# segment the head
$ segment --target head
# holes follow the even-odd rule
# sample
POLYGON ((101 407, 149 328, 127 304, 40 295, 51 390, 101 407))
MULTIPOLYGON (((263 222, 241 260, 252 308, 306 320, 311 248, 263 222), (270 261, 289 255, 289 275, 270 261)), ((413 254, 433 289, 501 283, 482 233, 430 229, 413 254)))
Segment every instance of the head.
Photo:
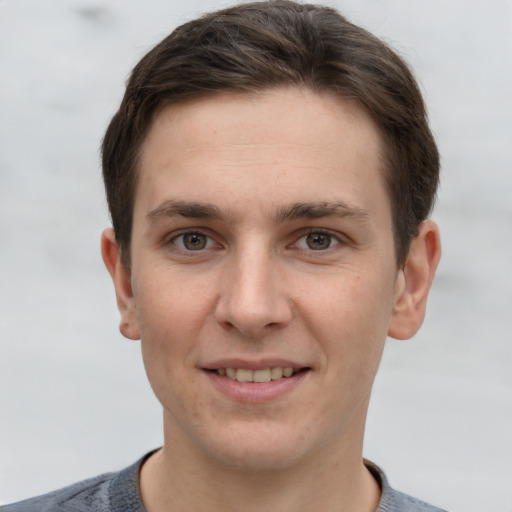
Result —
POLYGON ((327 7, 279 0, 244 4, 205 15, 179 27, 143 57, 134 69, 128 81, 124 97, 105 134, 102 149, 103 174, 112 222, 124 265, 129 269, 134 200, 138 182, 141 149, 155 117, 167 106, 197 100, 220 93, 253 93, 294 86, 354 100, 368 113, 378 128, 383 139, 382 170, 392 211, 395 257, 398 268, 405 263, 411 242, 433 206, 439 175, 439 155, 429 127, 422 97, 413 75, 404 61, 386 44, 365 30, 352 24, 335 10, 327 7))
POLYGON ((164 410, 164 446, 171 445, 174 458, 260 472, 330 462, 336 466, 340 452, 353 461, 360 457, 369 395, 386 337, 410 338, 422 323, 427 295, 439 257, 439 240, 436 225, 424 220, 430 208, 437 180, 437 154, 427 126, 420 93, 406 66, 386 46, 329 9, 278 1, 244 5, 212 14, 179 28, 139 62, 129 81, 125 98, 105 137, 103 157, 106 183, 115 232, 107 229, 102 240, 103 259, 112 275, 121 316, 121 332, 130 339, 140 339, 147 376, 164 410))

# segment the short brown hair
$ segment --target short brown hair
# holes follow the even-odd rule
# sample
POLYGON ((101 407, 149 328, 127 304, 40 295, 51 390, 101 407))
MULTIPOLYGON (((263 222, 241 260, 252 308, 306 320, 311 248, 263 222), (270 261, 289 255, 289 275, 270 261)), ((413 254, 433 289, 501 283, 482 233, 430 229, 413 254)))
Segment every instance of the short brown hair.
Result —
POLYGON ((222 91, 252 92, 286 86, 306 87, 317 93, 328 92, 356 100, 371 116, 381 131, 385 146, 385 177, 391 204, 397 265, 402 266, 406 259, 411 239, 417 235, 420 223, 429 215, 434 201, 439 179, 439 154, 429 126, 423 99, 415 79, 407 64, 386 44, 365 30, 351 23, 334 9, 318 5, 302 4, 287 0, 276 0, 243 4, 211 13, 180 26, 143 57, 131 73, 121 105, 108 126, 102 145, 103 174, 108 204, 116 237, 125 267, 130 267, 130 247, 138 158, 142 144, 156 113, 164 106, 222 91))

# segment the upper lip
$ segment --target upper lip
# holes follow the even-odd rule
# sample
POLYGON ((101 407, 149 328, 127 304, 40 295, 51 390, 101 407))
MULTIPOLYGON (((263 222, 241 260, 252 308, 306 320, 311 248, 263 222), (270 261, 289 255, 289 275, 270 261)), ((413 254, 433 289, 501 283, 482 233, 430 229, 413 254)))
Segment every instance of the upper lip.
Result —
POLYGON ((265 358, 256 360, 252 360, 237 358, 231 358, 227 359, 221 359, 209 362, 201 366, 203 369, 210 370, 215 370, 223 368, 228 368, 260 370, 271 368, 292 368, 297 369, 306 368, 309 366, 298 362, 286 359, 274 358, 265 358))

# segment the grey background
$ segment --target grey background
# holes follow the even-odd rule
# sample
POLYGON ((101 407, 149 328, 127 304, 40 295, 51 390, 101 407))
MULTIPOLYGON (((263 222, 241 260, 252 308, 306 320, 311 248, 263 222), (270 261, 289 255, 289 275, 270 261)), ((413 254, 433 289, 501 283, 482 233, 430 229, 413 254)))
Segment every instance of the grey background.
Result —
MULTIPOLYGON (((99 254, 99 234, 108 221, 100 177, 97 148, 106 125, 120 100, 125 77, 137 60, 175 26, 204 10, 230 4, 216 1, 100 0, 0 0, 0 504, 39 493, 103 472, 122 468, 161 443, 160 409, 148 386, 141 363, 138 343, 124 340, 117 331, 118 318, 113 291, 99 254)), ((455 512, 512 511, 512 89, 512 2, 508 0, 350 0, 329 3, 341 8, 350 18, 391 42, 412 64, 421 80, 443 158, 442 185, 434 218, 442 228, 444 252, 423 329, 411 342, 389 341, 376 384, 368 422, 365 455, 385 468, 394 486, 455 512)))

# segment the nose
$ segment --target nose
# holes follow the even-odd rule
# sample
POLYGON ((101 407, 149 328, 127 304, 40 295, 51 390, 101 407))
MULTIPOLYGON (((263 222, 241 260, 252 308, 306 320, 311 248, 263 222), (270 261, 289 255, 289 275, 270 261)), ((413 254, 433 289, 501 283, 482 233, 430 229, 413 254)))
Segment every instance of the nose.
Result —
POLYGON ((215 316, 217 322, 225 328, 236 330, 245 337, 257 338, 265 335, 271 331, 281 328, 289 323, 292 317, 292 307, 288 299, 284 276, 276 257, 261 248, 249 247, 232 258, 222 276, 221 292, 216 305, 215 316))

